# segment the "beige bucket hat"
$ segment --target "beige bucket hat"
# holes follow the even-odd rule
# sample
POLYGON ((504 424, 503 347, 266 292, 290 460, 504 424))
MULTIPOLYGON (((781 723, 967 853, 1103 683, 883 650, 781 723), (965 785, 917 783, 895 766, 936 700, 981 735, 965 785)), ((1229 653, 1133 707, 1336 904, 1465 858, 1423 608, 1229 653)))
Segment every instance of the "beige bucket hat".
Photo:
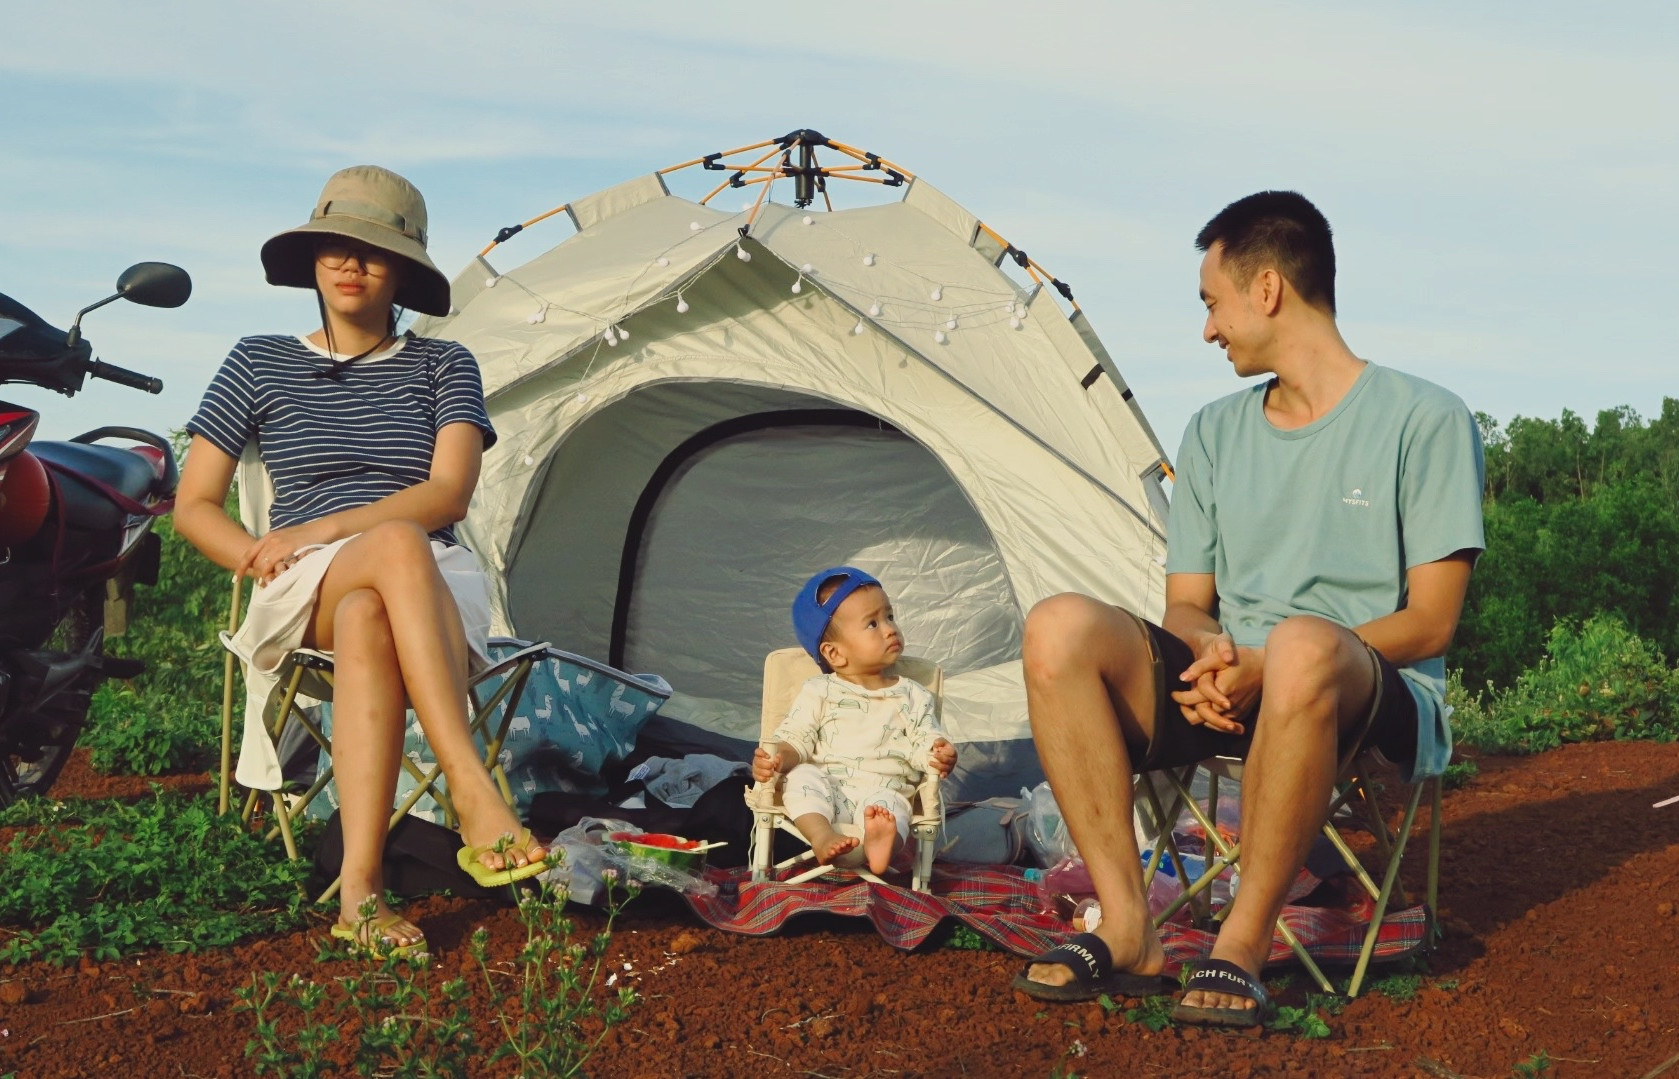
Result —
POLYGON ((366 165, 343 169, 329 178, 307 223, 268 239, 260 253, 269 284, 312 289, 316 287, 314 264, 316 246, 321 235, 340 236, 363 243, 405 260, 394 302, 399 306, 436 316, 446 316, 450 308, 450 284, 426 254, 427 214, 423 196, 408 180, 382 167, 366 165))

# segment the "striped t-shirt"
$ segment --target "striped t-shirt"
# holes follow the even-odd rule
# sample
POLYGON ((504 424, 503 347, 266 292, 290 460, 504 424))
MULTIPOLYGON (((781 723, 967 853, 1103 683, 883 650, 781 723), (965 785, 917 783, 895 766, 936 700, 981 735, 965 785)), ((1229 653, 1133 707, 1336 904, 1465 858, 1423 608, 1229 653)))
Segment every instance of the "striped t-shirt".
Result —
MULTIPOLYGON (((455 342, 407 337, 390 349, 335 371, 329 354, 293 335, 263 335, 240 339, 217 372, 187 430, 204 438, 235 459, 253 438, 276 490, 269 526, 275 528, 304 523, 338 511, 364 506, 425 480, 430 476, 436 433, 449 423, 468 422, 482 430, 486 449, 496 440, 487 414, 478 365, 469 351, 455 342)), ((445 543, 457 543, 451 526, 430 534, 445 543)))

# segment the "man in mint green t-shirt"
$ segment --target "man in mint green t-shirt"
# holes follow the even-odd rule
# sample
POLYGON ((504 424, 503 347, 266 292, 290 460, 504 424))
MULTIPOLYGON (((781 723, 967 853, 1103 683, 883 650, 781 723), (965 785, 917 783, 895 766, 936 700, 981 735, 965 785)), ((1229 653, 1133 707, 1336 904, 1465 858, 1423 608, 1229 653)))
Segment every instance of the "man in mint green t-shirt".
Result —
POLYGON ((1225 754, 1246 758, 1241 824, 1243 877, 1209 960, 1194 970, 1174 1016, 1184 1022, 1241 1026, 1261 1023, 1270 1005, 1258 979, 1285 896, 1322 821, 1340 761, 1361 745, 1376 745, 1411 777, 1439 774, 1450 757, 1451 739, 1444 712, 1444 654, 1457 625, 1474 558, 1482 547, 1482 452, 1474 417, 1456 396, 1426 381, 1362 360, 1342 340, 1335 320, 1333 244, 1328 223, 1311 203, 1293 192, 1265 192, 1231 203, 1200 232, 1200 294, 1208 312, 1203 337, 1223 349, 1238 376, 1272 377, 1202 408, 1185 430, 1170 510, 1163 627, 1086 596, 1058 595, 1036 606, 1027 620, 1023 653, 1030 714, 1039 756, 1105 911, 1099 927, 1046 954, 1022 971, 1014 987, 1040 999, 1069 1000, 1156 990, 1165 955, 1149 921, 1132 821, 1131 773, 1225 754))

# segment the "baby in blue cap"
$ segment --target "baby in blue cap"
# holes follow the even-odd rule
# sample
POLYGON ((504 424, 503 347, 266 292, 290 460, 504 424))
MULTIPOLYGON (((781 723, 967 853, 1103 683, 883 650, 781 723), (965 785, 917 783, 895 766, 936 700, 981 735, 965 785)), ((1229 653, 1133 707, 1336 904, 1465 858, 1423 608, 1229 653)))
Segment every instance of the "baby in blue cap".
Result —
POLYGON ((883 873, 906 841, 911 817, 909 797, 929 767, 943 778, 953 769, 958 754, 938 725, 933 695, 923 686, 887 671, 903 652, 904 643, 887 592, 876 578, 854 567, 840 565, 816 574, 802 587, 791 608, 797 640, 826 673, 808 680, 801 688, 787 716, 770 738, 774 748, 760 746, 754 755, 753 775, 761 783, 785 773, 783 804, 823 865, 858 849, 873 873, 883 873))

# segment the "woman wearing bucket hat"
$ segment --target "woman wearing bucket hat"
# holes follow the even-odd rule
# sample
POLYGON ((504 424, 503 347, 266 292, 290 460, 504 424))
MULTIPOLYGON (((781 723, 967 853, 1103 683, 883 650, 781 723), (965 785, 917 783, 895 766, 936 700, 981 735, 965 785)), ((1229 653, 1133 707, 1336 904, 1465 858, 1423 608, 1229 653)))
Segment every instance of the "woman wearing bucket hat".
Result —
POLYGON ((281 661, 299 645, 334 651, 333 755, 344 839, 341 915, 333 933, 366 946, 412 952, 425 948, 423 933, 383 904, 381 862, 404 737, 405 707, 412 707, 444 773, 466 846, 461 863, 481 883, 495 885, 541 872, 545 854, 502 800, 469 734, 466 710, 469 665, 487 663, 488 589, 474 557, 456 542, 452 526, 465 515, 485 449, 494 442, 476 361, 460 344, 396 333, 396 306, 442 316, 449 311, 449 284, 426 254, 426 210, 422 196, 407 180, 381 167, 357 166, 331 176, 307 223, 269 239, 260 252, 269 283, 314 290, 323 324, 312 334, 248 336, 233 346, 187 429, 193 435, 174 512, 178 530, 216 563, 259 582, 245 621, 231 642, 247 668, 247 712, 237 776, 248 787, 273 790, 280 786, 279 760, 262 721, 262 707, 281 661), (269 532, 254 538, 222 508, 246 446, 255 446, 273 485, 269 532), (373 918, 358 916, 371 901, 373 918))

